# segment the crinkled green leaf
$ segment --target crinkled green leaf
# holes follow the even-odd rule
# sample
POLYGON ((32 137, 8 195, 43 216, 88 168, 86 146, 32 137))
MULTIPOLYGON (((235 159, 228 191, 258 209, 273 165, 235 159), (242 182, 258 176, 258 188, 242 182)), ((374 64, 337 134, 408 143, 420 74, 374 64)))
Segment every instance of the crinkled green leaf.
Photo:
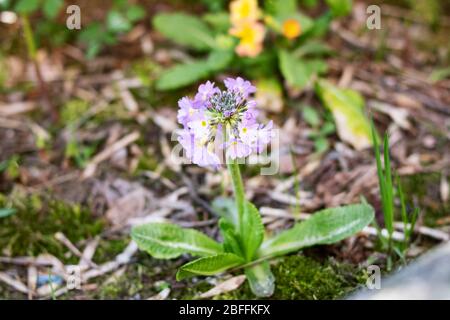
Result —
POLYGON ((233 200, 225 198, 217 198, 213 204, 214 208, 222 217, 219 224, 224 241, 224 249, 228 252, 232 252, 245 258, 246 261, 251 261, 254 257, 264 238, 264 227, 259 212, 253 204, 247 201, 245 205, 243 219, 243 230, 237 230, 237 211, 233 200))
POLYGON ((194 16, 182 13, 163 13, 155 16, 153 23, 156 29, 169 39, 179 44, 191 47, 192 48, 201 50, 214 48, 216 46, 214 37, 208 25, 200 19, 194 16))
POLYGON ((370 123, 364 112, 364 101, 361 95, 356 91, 349 89, 340 89, 325 80, 321 80, 316 82, 316 92, 321 99, 325 107, 331 111, 335 120, 338 133, 342 140, 352 145, 357 150, 361 150, 371 146, 372 144, 370 123))
POLYGON ((208 276, 224 272, 230 268, 238 266, 244 263, 244 260, 240 257, 234 254, 230 253, 224 253, 216 255, 202 258, 190 262, 182 266, 178 271, 176 277, 178 281, 197 275, 203 275, 208 276))
POLYGON ((269 257, 281 255, 299 250, 299 249, 319 244, 330 244, 341 240, 359 231, 371 222, 374 216, 374 210, 370 205, 364 204, 356 204, 345 206, 327 209, 314 213, 311 218, 303 222, 297 224, 292 228, 281 233, 263 243, 258 256, 265 257, 269 257))
POLYGON ((245 205, 243 219, 243 229, 241 232, 242 245, 244 252, 244 256, 247 261, 251 261, 254 257, 263 240, 264 236, 264 226, 262 222, 260 214, 256 207, 252 203, 247 201, 245 205))
POLYGON ((268 297, 272 295, 274 291, 275 287, 275 278, 271 271, 269 263, 265 260, 264 262, 250 267, 245 268, 245 273, 251 289, 254 294, 258 297, 268 297))
POLYGON ((208 76, 210 72, 210 68, 209 64, 205 61, 195 61, 184 64, 180 64, 170 68, 164 71, 156 83, 156 88, 159 90, 170 90, 179 88, 193 83, 199 80, 208 76))
POLYGON ((242 257, 244 257, 244 255, 239 242, 239 237, 235 230, 235 226, 230 221, 225 218, 221 218, 219 221, 219 226, 221 234, 223 238, 223 247, 225 252, 233 253, 242 257))
POLYGON ((182 228, 176 225, 168 223, 150 223, 143 225, 137 226, 133 228, 131 234, 132 238, 138 245, 140 249, 146 251, 155 258, 166 259, 176 258, 185 252, 195 256, 209 256, 224 252, 222 246, 218 243, 204 234, 193 229, 182 228))

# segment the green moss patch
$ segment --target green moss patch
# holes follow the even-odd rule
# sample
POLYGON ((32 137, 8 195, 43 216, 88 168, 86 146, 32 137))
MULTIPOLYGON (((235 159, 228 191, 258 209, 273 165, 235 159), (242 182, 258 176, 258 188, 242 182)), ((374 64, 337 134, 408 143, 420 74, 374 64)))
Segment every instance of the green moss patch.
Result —
MULTIPOLYGON (((270 299, 281 300, 304 300, 337 299, 342 298, 357 288, 366 281, 365 273, 354 266, 338 263, 332 260, 323 263, 308 257, 301 255, 293 255, 282 258, 271 267, 276 280, 276 286, 274 294, 270 299)), ((235 291, 216 297, 218 299, 255 299, 246 281, 243 286, 235 291)))
POLYGON ((273 298, 278 299, 336 299, 344 296, 359 286, 360 284, 365 282, 365 278, 364 273, 353 266, 345 264, 341 264, 331 260, 322 263, 304 256, 291 256, 284 259, 275 266, 273 271, 276 278, 276 290, 273 298))
POLYGON ((100 241, 95 253, 93 260, 98 264, 104 263, 115 259, 118 254, 122 253, 125 248, 126 248, 130 241, 129 237, 122 237, 124 238, 110 239, 100 241))
POLYGON ((64 262, 71 263, 77 262, 78 258, 65 258, 64 254, 68 251, 54 236, 56 232, 61 232, 70 240, 75 244, 79 241, 91 238, 98 234, 102 231, 104 225, 103 221, 93 218, 90 212, 86 209, 78 205, 73 205, 57 200, 51 200, 47 201, 37 196, 30 196, 23 198, 16 198, 12 202, 4 198, 0 198, 0 207, 11 207, 16 209, 16 213, 5 218, 0 219, 0 248, 2 248, 1 254, 11 256, 36 256, 42 253, 49 253, 54 255, 59 258, 64 262))

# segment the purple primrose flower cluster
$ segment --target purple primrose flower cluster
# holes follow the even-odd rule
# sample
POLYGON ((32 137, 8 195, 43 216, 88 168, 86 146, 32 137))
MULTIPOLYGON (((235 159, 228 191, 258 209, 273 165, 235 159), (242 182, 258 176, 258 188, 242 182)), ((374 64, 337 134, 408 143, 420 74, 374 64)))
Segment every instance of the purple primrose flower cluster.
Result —
POLYGON ((198 91, 193 99, 185 97, 179 100, 178 122, 183 126, 178 139, 185 151, 186 156, 195 164, 205 167, 218 167, 222 164, 224 159, 231 159, 244 158, 253 153, 261 153, 273 137, 272 121, 265 125, 258 123, 257 118, 258 112, 255 101, 251 99, 251 95, 257 90, 250 82, 239 77, 235 79, 231 78, 224 80, 225 90, 221 90, 209 81, 199 86, 198 91))

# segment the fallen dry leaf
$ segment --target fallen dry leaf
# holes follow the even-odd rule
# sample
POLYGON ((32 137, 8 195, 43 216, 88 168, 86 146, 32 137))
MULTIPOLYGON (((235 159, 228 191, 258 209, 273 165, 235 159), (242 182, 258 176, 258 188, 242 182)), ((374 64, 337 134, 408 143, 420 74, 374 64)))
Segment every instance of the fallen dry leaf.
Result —
POLYGON ((235 290, 241 286, 244 281, 245 281, 246 277, 245 275, 240 275, 231 278, 220 283, 213 288, 203 293, 198 297, 203 298, 208 298, 213 297, 217 295, 235 290))

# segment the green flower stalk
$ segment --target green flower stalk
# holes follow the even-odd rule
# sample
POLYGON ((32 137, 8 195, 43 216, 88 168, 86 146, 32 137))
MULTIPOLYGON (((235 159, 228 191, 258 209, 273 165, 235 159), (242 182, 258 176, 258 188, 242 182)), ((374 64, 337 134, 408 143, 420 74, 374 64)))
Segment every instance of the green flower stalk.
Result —
POLYGON ((239 233, 242 234, 243 232, 242 228, 243 222, 244 211, 245 203, 245 196, 244 187, 240 171, 239 164, 236 160, 232 160, 230 159, 227 164, 229 174, 231 178, 233 184, 233 188, 235 199, 236 205, 236 209, 238 213, 238 221, 237 221, 239 233))

